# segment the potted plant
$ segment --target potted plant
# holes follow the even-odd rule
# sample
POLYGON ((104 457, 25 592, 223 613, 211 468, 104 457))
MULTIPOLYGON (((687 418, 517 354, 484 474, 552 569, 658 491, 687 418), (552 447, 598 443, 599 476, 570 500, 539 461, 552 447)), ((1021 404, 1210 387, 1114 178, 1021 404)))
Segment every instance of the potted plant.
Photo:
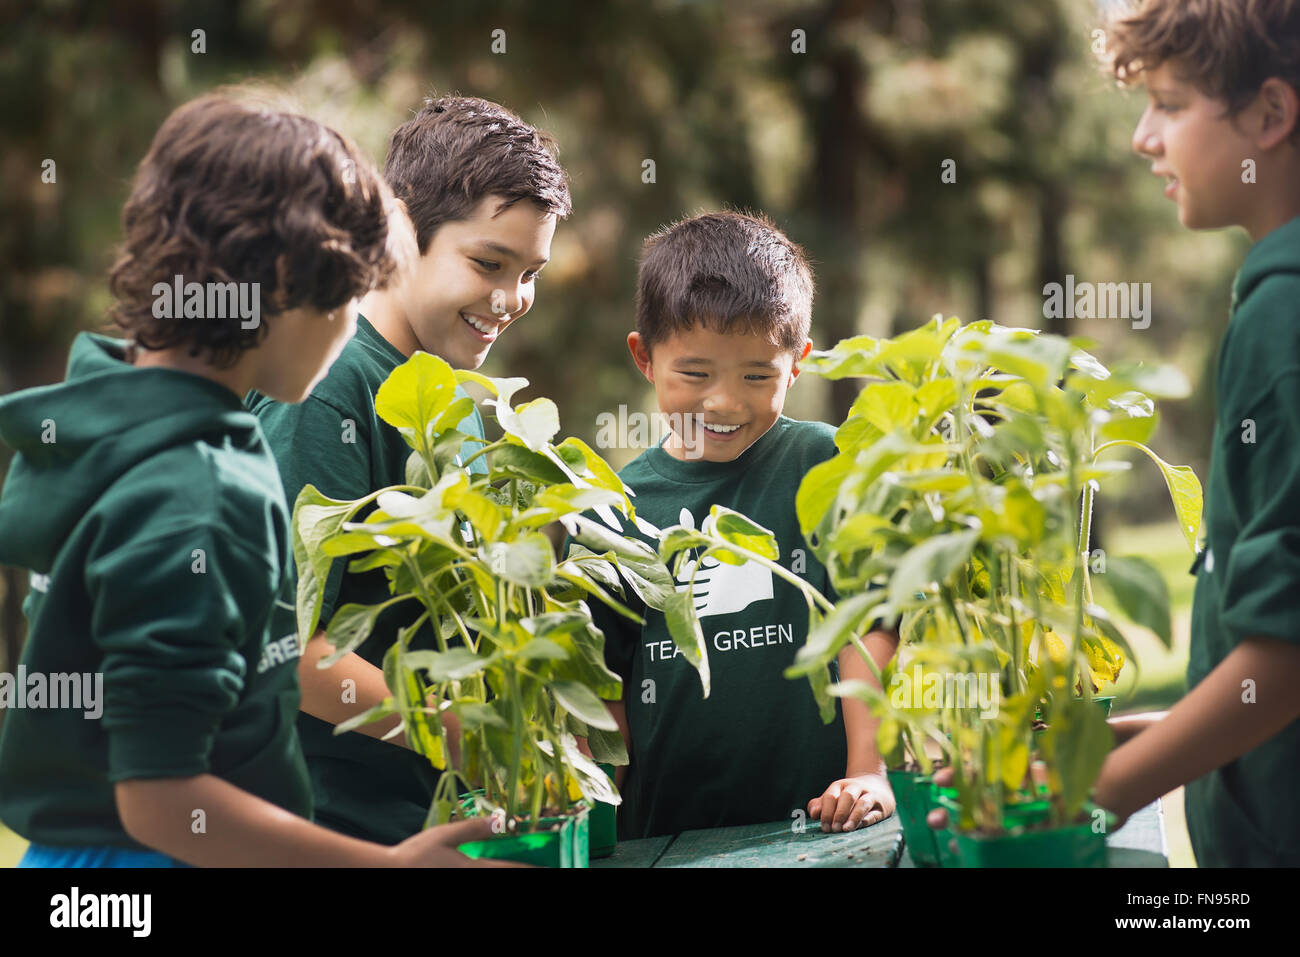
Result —
POLYGON ((294 552, 299 571, 297 610, 300 636, 312 635, 317 625, 330 564, 346 558, 352 571, 384 569, 392 596, 376 606, 343 605, 332 618, 325 634, 336 651, 321 664, 329 665, 364 642, 382 609, 402 602, 416 605, 419 617, 399 634, 383 660, 390 698, 337 727, 336 734, 396 714, 411 746, 442 772, 426 823, 501 810, 509 824, 496 839, 462 847, 471 856, 500 856, 557 866, 586 866, 589 811, 620 802, 612 780, 596 763, 626 764, 624 741, 602 701, 621 698, 621 680, 604 666, 603 635, 592 624, 586 601, 601 601, 628 617, 637 618, 620 600, 626 580, 650 608, 661 608, 676 595, 672 578, 653 549, 581 517, 586 509, 609 508, 635 516, 628 491, 608 464, 576 437, 552 444, 560 425, 555 405, 547 398, 511 405, 525 381, 455 371, 439 358, 419 352, 394 371, 376 394, 376 413, 400 431, 412 449, 404 485, 381 489, 355 501, 333 501, 307 485, 294 507, 294 552), (468 438, 453 427, 469 413, 471 399, 455 395, 458 383, 483 386, 503 434, 463 461, 457 455, 468 438), (543 528, 557 521, 584 522, 586 543, 558 562, 543 528), (455 741, 449 741, 443 716, 455 717, 455 741), (593 758, 581 751, 578 738, 585 738, 593 758), (468 467, 481 456, 486 472, 468 467))
POLYGON ((1112 736, 1094 694, 1116 678, 1132 651, 1093 591, 1102 582, 1122 612, 1170 643, 1168 593, 1157 571, 1141 559, 1112 557, 1089 550, 1093 495, 1129 464, 1107 453, 1126 446, 1146 453, 1162 470, 1188 544, 1194 549, 1200 522, 1201 488, 1190 469, 1167 465, 1145 445, 1156 425, 1154 399, 1185 395, 1186 383, 1172 370, 1132 364, 1109 371, 1072 340, 981 322, 934 321, 894 339, 856 337, 809 358, 803 368, 830 378, 869 378, 836 435, 838 455, 808 472, 796 498, 802 528, 842 598, 836 612, 814 629, 788 674, 810 677, 815 694, 861 697, 880 719, 879 748, 893 763, 901 817, 917 858, 930 856, 917 824, 936 796, 918 783, 936 758, 953 764, 956 788, 946 795, 963 854, 975 864, 1013 860, 1064 862, 1057 849, 1083 863, 1095 862, 1108 824, 1098 812, 1077 825, 1112 736), (857 681, 826 687, 824 669, 867 620, 881 616, 898 620, 902 645, 879 690, 857 681), (1031 760, 1043 763, 1045 787, 1026 787, 1031 760))

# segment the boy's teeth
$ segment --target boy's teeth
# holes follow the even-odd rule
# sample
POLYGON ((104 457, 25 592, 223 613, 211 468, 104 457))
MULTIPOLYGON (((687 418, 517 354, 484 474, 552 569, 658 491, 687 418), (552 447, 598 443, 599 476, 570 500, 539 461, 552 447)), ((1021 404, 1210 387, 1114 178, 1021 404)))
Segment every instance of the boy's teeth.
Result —
POLYGON ((490 334, 494 332, 496 328, 494 324, 483 323, 472 316, 465 314, 461 314, 463 319, 469 324, 477 330, 486 334, 490 334))
POLYGON ((738 425, 727 426, 708 423, 704 423, 704 427, 709 430, 718 432, 727 433, 738 430, 742 426, 738 425))

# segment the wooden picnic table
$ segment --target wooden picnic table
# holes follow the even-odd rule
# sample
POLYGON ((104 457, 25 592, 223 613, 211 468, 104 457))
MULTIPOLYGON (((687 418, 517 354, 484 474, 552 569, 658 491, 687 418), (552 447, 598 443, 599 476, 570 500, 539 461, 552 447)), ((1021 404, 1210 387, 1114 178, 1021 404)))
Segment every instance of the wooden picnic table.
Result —
MULTIPOLYGON (((897 814, 877 824, 848 833, 823 833, 815 822, 797 832, 790 821, 687 831, 677 835, 621 842, 612 856, 591 861, 591 867, 623 868, 668 867, 914 867, 904 845, 897 814)), ((1168 867, 1162 810, 1157 801, 1135 813, 1123 827, 1108 837, 1109 867, 1168 867)))

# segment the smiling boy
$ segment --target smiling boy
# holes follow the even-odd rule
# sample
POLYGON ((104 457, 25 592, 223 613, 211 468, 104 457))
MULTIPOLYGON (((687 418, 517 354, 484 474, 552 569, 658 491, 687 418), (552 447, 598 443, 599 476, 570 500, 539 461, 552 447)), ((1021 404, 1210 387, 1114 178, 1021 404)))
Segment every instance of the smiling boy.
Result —
POLYGON ((1242 226, 1254 242, 1234 282, 1231 320, 1220 347, 1216 376, 1217 417, 1204 516, 1205 544, 1197 559, 1187 693, 1161 720, 1152 720, 1109 756, 1096 783, 1096 800, 1123 817, 1185 783, 1186 818, 1194 852, 1201 866, 1300 865, 1300 818, 1293 807, 1300 783, 1300 585, 1300 231, 1300 3, 1290 0, 1147 0, 1133 16, 1116 24, 1108 39, 1117 76, 1144 83, 1149 102, 1133 136, 1133 147, 1167 183, 1164 194, 1176 203, 1181 224, 1194 230, 1242 226))
POLYGON ((353 144, 308 118, 244 105, 216 93, 178 107, 161 126, 137 172, 123 214, 124 244, 111 278, 114 318, 130 340, 81 333, 72 348, 66 381, 0 398, 0 439, 17 451, 0 496, 0 561, 30 569, 34 588, 23 608, 31 628, 21 667, 34 675, 73 671, 103 676, 102 716, 57 707, 8 711, 0 735, 0 815, 30 843, 23 866, 111 867, 466 864, 455 844, 488 836, 490 826, 431 829, 394 848, 356 840, 310 823, 312 793, 293 721, 299 701, 292 609, 288 512, 276 468, 256 419, 241 407, 241 397, 254 387, 288 404, 303 401, 354 332, 356 299, 389 279, 399 261, 413 256, 389 231, 394 198, 353 144), (232 317, 181 318, 158 313, 158 289, 178 274, 197 283, 235 283, 255 290, 263 306, 255 328, 232 317))
MULTIPOLYGON (((696 673, 675 650, 662 613, 647 609, 628 591, 631 606, 647 619, 641 627, 596 605, 592 615, 606 636, 606 661, 624 679, 625 699, 609 706, 629 745, 630 766, 618 774, 624 799, 618 818, 622 838, 675 834, 687 829, 815 818, 828 830, 847 830, 882 820, 895 806, 874 741, 875 724, 862 703, 846 699, 832 724, 823 724, 808 686, 782 676, 807 636, 807 607, 799 591, 753 563, 740 566, 715 563, 696 572, 696 607, 709 649, 712 690, 705 700, 696 673)), ((637 515, 657 527, 699 525, 715 503, 742 512, 774 531, 782 562, 826 595, 833 595, 826 572, 803 540, 795 514, 795 493, 806 470, 835 454, 833 427, 783 417, 785 397, 811 347, 812 274, 801 249, 765 219, 728 212, 695 216, 648 238, 638 274, 637 327, 627 341, 636 366, 653 385, 660 410, 677 429, 619 473, 636 494, 637 515)), ((870 669, 853 646, 839 658, 840 677, 875 682, 870 669)), ((897 637, 875 630, 864 641, 879 668, 893 655, 897 637)))
MULTIPOLYGON (((356 336, 306 403, 293 406, 250 395, 249 407, 259 417, 279 466, 290 504, 308 483, 330 498, 352 500, 389 485, 403 484, 409 449, 399 432, 376 415, 373 395, 393 370, 418 350, 441 356, 456 368, 477 369, 503 331, 529 311, 535 298, 535 280, 547 261, 557 221, 571 210, 568 186, 549 139, 498 104, 466 96, 432 99, 392 136, 384 175, 409 212, 421 258, 401 281, 362 300, 356 336)), ((298 724, 312 779, 317 821, 344 833, 392 845, 422 828, 438 778, 427 759, 403 747, 405 738, 377 740, 398 725, 396 717, 336 737, 332 727, 390 696, 379 664, 398 632, 417 616, 398 606, 382 613, 369 639, 326 670, 316 664, 334 650, 320 631, 308 643, 299 666, 303 698, 298 724)), ((390 597, 383 570, 351 575, 338 560, 327 581, 320 621, 323 630, 339 608, 348 603, 375 604, 390 597)), ((476 410, 457 428, 482 439, 482 422, 476 410)), ((414 637, 411 647, 436 647, 428 627, 414 637)))

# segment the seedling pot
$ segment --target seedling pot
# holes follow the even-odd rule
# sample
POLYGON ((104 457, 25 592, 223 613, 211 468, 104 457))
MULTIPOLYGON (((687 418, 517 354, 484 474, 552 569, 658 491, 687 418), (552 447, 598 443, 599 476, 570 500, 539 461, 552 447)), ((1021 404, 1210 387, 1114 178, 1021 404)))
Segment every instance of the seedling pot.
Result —
MULTIPOLYGON (((508 860, 542 867, 559 868, 585 868, 589 866, 590 830, 588 805, 584 802, 576 806, 568 815, 541 818, 538 829, 496 836, 482 841, 467 842, 458 846, 458 850, 469 858, 508 860)), ((470 794, 461 805, 471 812, 474 807, 474 795, 470 794)))
POLYGON ((918 772, 902 770, 887 770, 887 776, 896 799, 896 805, 905 844, 913 862, 919 866, 934 867, 939 865, 939 855, 936 843, 936 832, 926 824, 926 816, 932 808, 930 793, 931 786, 929 777, 918 772))
POLYGON ((1005 834, 985 835, 974 832, 958 831, 956 837, 962 867, 1062 867, 1066 868, 1105 867, 1107 860, 1106 836, 1114 822, 1113 815, 1107 814, 1107 828, 1100 832, 1095 830, 1092 822, 1094 807, 1090 805, 1086 809, 1086 818, 1080 823, 1061 828, 1041 829, 1017 829, 1005 834))

